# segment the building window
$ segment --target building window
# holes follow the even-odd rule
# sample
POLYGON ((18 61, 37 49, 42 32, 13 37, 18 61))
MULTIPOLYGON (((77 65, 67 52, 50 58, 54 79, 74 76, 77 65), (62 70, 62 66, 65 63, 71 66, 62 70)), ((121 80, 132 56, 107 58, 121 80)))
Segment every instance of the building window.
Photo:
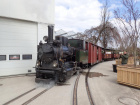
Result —
POLYGON ((0 55, 0 61, 6 60, 6 55, 0 55))
POLYGON ((25 60, 32 59, 32 55, 30 54, 25 54, 27 55, 22 55, 22 59, 25 60))
POLYGON ((9 60, 20 60, 20 55, 9 55, 9 60))

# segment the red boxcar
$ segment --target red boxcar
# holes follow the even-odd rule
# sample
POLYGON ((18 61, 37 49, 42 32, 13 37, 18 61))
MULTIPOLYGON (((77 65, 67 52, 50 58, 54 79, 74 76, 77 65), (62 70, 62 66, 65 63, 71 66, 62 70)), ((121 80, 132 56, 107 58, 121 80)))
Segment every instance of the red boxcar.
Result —
POLYGON ((114 54, 114 59, 120 58, 120 54, 114 54))
POLYGON ((93 63, 94 65, 94 57, 93 44, 92 43, 88 43, 88 63, 92 65, 93 63))
POLYGON ((117 51, 114 51, 114 59, 120 58, 119 50, 115 50, 117 51))
POLYGON ((113 50, 107 49, 105 49, 91 43, 86 43, 86 49, 88 49, 88 62, 91 66, 92 65, 96 63, 103 61, 101 60, 107 60, 115 58, 114 57, 113 50))
POLYGON ((112 57, 112 51, 107 49, 106 51, 105 49, 104 60, 106 60, 113 58, 112 57))
POLYGON ((98 46, 94 45, 94 54, 93 58, 94 56, 93 60, 94 58, 94 63, 97 63, 97 47, 98 46))
POLYGON ((101 62, 102 60, 102 48, 100 47, 98 47, 98 62, 101 62))

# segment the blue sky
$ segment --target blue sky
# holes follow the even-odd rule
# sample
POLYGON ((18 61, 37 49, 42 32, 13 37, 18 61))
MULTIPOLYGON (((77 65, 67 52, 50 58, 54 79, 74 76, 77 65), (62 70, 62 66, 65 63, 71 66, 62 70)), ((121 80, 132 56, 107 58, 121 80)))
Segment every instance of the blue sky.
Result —
MULTIPOLYGON (((84 32, 85 29, 88 29, 92 27, 98 26, 100 23, 101 18, 100 17, 101 9, 105 0, 55 0, 55 30, 63 29, 63 30, 67 31, 84 32)), ((120 1, 122 0, 108 0, 108 3, 110 12, 111 20, 113 17, 113 10, 119 8, 123 9, 123 6, 120 1)), ((140 6, 140 0, 136 0, 138 1, 138 4, 136 5, 140 6)))

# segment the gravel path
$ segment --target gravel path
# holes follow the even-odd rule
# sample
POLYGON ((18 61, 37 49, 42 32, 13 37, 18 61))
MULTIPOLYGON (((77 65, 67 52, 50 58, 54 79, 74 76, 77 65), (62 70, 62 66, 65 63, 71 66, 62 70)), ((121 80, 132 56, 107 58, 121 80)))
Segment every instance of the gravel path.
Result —
POLYGON ((85 76, 83 75, 81 75, 79 80, 77 93, 78 103, 78 105, 90 105, 90 104, 87 93, 85 85, 85 76))
POLYGON ((97 65, 91 69, 91 72, 96 72, 101 73, 106 76, 94 77, 90 78, 89 81, 92 94, 94 101, 96 105, 125 105, 121 103, 120 100, 128 105, 138 105, 136 101, 136 100, 140 102, 140 93, 139 89, 132 88, 127 86, 118 84, 117 81, 117 73, 114 73, 113 71, 112 64, 116 63, 114 62, 116 61, 110 61, 102 63, 101 63, 97 65))
POLYGON ((75 81, 77 76, 74 76, 68 80, 64 85, 56 86, 55 86, 49 90, 44 94, 43 94, 35 100, 30 103, 29 105, 72 105, 72 97, 73 93, 72 95, 74 84, 75 81))
POLYGON ((0 79, 0 84, 4 84, 1 86, 0 87, 0 105, 1 105, 10 100, 24 93, 24 92, 28 92, 27 91, 32 89, 36 87, 37 85, 34 81, 35 77, 33 76, 25 76, 23 77, 18 77, 12 78, 0 79))
MULTIPOLYGON (((72 105, 73 100, 73 90, 75 81, 77 77, 77 75, 73 75, 65 84, 61 85, 54 85, 54 82, 48 85, 39 83, 40 84, 35 84, 35 76, 27 76, 12 78, 0 79, 0 105, 1 105, 18 96, 34 88, 36 88, 35 90, 15 101, 7 105, 20 105, 35 96, 41 92, 45 89, 49 89, 34 100, 29 103, 28 105, 72 105)), ((128 105, 138 105, 138 100, 140 104, 140 93, 139 89, 137 89, 123 85, 118 84, 117 81, 117 73, 113 72, 112 64, 116 63, 114 62, 116 61, 110 61, 106 62, 100 63, 91 68, 88 81, 89 82, 90 90, 92 94, 93 100, 95 104, 96 105, 124 105, 123 102, 127 104, 128 105)), ((87 94, 85 84, 85 75, 87 71, 88 70, 84 70, 84 71, 81 75, 79 80, 78 87, 77 91, 78 105, 90 105, 87 94)))

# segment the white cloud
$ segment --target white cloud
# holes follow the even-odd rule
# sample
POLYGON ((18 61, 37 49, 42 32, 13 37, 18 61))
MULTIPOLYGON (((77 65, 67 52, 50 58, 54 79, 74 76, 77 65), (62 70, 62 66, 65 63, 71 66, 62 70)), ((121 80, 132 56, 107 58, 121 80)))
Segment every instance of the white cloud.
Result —
MULTIPOLYGON (((114 18, 110 21, 113 25, 114 23, 115 28, 116 26, 118 30, 120 35, 122 38, 128 35, 124 35, 122 32, 121 28, 124 29, 124 25, 125 24, 130 34, 132 34, 132 31, 130 25, 124 20, 123 19, 124 24, 122 22, 121 22, 118 24, 117 20, 114 18)), ((137 19, 137 27, 139 27, 140 22, 140 18, 138 21, 137 19)), ((139 47, 140 45, 140 37, 139 37, 138 41, 137 45, 138 44, 139 47)), ((132 26, 134 29, 135 25, 134 27, 134 21, 132 19, 132 24, 133 22, 132 26)), ((140 34, 140 33, 139 32, 139 34, 140 34)))
POLYGON ((66 31, 70 31, 72 30, 78 32, 82 32, 86 29, 90 28, 90 27, 99 25, 100 23, 100 18, 101 8, 102 4, 97 0, 56 0, 55 3, 56 1, 55 14, 55 26, 56 30, 60 29, 64 29, 66 31))
POLYGON ((135 2, 139 2, 140 0, 135 0, 135 2))
POLYGON ((121 4, 117 5, 119 4, 115 5, 117 4, 112 4, 109 8, 109 10, 112 10, 117 9, 118 8, 123 6, 121 4))

